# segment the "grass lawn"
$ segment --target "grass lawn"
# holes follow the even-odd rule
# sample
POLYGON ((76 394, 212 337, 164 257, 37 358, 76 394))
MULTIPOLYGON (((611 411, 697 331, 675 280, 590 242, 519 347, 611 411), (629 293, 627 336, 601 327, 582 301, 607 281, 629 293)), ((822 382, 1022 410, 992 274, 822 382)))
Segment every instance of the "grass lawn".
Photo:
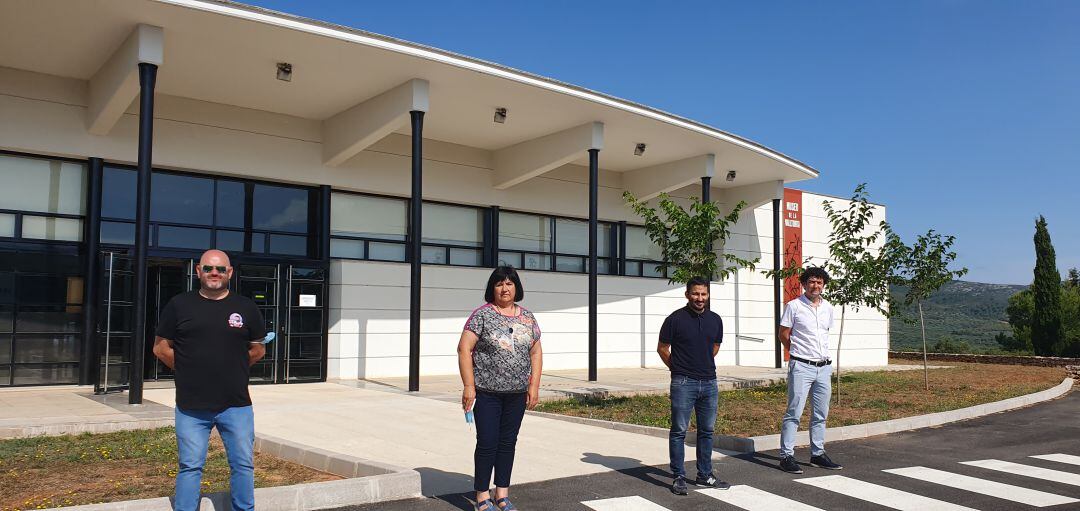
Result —
MULTIPOLYGON (((842 404, 835 404, 835 393, 828 420, 828 427, 834 427, 880 421, 951 410, 1023 395, 1047 389, 1061 383, 1066 374, 1063 368, 976 364, 951 364, 950 368, 930 369, 930 391, 924 390, 922 370, 843 373, 841 390, 842 404)), ((782 416, 786 408, 786 385, 720 392, 715 434, 751 436, 779 433, 782 416)), ((538 411, 665 428, 670 428, 670 401, 668 395, 653 395, 583 400, 569 400, 539 403, 538 411)), ((807 403, 801 427, 808 428, 811 405, 807 403)))
MULTIPOLYGON (((14 511, 169 496, 173 494, 177 463, 177 446, 173 427, 157 429, 6 440, 0 441, 0 511, 14 511)), ((342 478, 256 452, 255 461, 255 487, 279 486, 308 482, 335 480, 342 478)), ((203 493, 228 490, 229 471, 222 443, 216 433, 212 437, 202 483, 203 493)))

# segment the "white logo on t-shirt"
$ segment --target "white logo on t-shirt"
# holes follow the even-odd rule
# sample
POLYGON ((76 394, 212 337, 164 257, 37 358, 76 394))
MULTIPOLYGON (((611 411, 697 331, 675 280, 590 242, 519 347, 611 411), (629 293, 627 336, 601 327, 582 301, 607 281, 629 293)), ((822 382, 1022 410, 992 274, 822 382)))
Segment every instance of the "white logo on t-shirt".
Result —
POLYGON ((235 328, 242 328, 244 325, 242 316, 238 313, 232 313, 229 317, 228 322, 229 326, 235 328))

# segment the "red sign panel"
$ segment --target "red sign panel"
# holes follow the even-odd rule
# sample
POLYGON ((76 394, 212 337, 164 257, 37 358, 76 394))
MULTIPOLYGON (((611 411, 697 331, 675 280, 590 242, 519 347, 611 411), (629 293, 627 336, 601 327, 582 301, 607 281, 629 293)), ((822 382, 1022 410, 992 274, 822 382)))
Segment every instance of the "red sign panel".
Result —
MULTIPOLYGON (((785 188, 782 213, 783 221, 783 239, 784 243, 783 256, 783 264, 785 268, 797 267, 801 265, 803 260, 802 250, 803 246, 802 213, 802 191, 798 190, 785 188)), ((783 286, 783 302, 785 303, 798 297, 802 292, 798 276, 794 275, 785 279, 783 286)), ((788 353, 785 349, 784 359, 788 361, 788 353)))

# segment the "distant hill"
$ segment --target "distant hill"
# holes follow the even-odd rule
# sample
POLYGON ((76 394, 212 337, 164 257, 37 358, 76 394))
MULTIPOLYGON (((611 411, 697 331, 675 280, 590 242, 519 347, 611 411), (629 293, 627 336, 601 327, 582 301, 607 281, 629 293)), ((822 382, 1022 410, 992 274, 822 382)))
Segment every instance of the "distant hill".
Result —
MULTIPOLYGON (((952 281, 943 287, 922 304, 926 323, 927 345, 931 347, 944 337, 957 341, 965 341, 976 351, 999 348, 994 338, 998 332, 1012 333, 1007 321, 1006 310, 1010 296, 1027 288, 1027 286, 992 284, 958 281, 952 281)), ((892 318, 890 328, 892 350, 921 350, 921 337, 918 320, 918 309, 913 305, 905 309, 902 305, 906 287, 894 286, 891 292, 901 314, 892 318), (914 321, 909 323, 905 319, 914 321)))

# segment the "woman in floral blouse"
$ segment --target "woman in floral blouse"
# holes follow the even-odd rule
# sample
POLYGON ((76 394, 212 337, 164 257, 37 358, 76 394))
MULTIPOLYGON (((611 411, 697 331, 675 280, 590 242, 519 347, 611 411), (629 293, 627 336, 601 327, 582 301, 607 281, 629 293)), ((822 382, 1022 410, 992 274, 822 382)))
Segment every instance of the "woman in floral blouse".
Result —
POLYGON ((533 314, 516 303, 524 297, 524 291, 517 273, 511 266, 500 266, 491 273, 485 291, 485 304, 473 311, 466 323, 458 345, 459 368, 463 384, 462 403, 464 411, 474 411, 477 442, 474 457, 475 466, 474 487, 476 494, 476 509, 480 511, 516 510, 508 498, 508 494, 518 432, 526 409, 532 409, 538 402, 542 363, 541 332, 533 314), (489 489, 489 483, 493 468, 496 489, 493 501, 489 489))

